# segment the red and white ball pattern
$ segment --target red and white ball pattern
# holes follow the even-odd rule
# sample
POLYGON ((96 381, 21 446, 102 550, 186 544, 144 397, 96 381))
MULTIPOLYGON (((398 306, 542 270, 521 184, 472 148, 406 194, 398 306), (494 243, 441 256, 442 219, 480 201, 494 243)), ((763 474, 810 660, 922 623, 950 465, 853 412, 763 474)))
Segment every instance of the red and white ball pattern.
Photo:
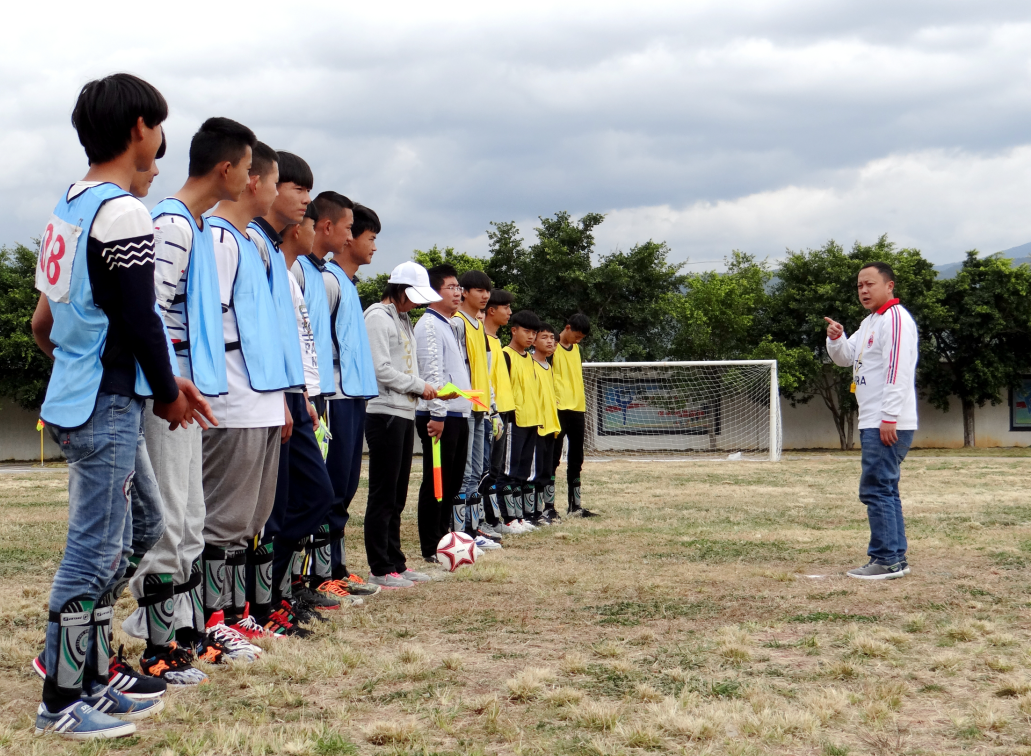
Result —
POLYGON ((475 563, 476 557, 474 539, 462 532, 453 532, 447 534, 439 541, 436 552, 439 562, 450 571, 454 571, 463 565, 475 563))

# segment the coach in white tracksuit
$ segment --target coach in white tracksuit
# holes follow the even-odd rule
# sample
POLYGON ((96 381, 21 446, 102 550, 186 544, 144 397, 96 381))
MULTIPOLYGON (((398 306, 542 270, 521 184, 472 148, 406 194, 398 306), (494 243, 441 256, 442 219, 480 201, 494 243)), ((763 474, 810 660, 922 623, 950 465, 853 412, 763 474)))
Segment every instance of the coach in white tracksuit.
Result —
POLYGON ((911 445, 917 425, 915 371, 918 355, 918 332, 913 318, 894 296, 894 272, 888 264, 878 262, 865 265, 858 275, 859 300, 870 313, 851 337, 845 337, 843 326, 827 317, 827 350, 835 364, 853 368, 853 388, 859 407, 859 424, 862 458, 859 498, 867 507, 871 536, 868 550, 869 564, 847 571, 850 577, 872 580, 891 579, 909 574, 905 528, 899 491, 900 467, 911 445))

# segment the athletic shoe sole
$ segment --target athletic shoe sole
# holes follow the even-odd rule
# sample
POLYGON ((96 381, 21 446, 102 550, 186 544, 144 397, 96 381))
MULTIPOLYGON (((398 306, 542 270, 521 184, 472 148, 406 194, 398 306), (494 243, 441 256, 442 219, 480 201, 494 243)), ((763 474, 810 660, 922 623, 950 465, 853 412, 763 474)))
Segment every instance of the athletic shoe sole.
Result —
POLYGON ((877 575, 857 575, 850 573, 846 573, 848 577, 856 579, 867 580, 890 580, 905 577, 905 573, 901 571, 896 573, 889 573, 877 575))
POLYGON ((45 729, 35 728, 34 735, 39 736, 49 734, 69 740, 84 741, 88 740, 111 739, 126 737, 133 735, 136 731, 136 725, 131 722, 126 722, 123 726, 108 728, 104 730, 79 733, 80 732, 57 732, 52 729, 45 729))

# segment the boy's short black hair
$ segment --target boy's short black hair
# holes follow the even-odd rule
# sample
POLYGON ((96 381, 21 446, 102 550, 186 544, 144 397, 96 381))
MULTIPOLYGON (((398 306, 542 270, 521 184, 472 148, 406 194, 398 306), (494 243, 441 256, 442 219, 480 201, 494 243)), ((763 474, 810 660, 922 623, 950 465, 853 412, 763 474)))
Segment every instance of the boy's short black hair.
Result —
POLYGON ((351 232, 352 237, 356 239, 368 230, 375 234, 379 234, 381 230, 381 224, 378 216, 372 209, 355 202, 353 209, 354 219, 351 232))
POLYGON ((258 176, 263 179, 268 176, 272 168, 273 164, 278 164, 278 154, 273 149, 263 142, 257 141, 252 152, 252 164, 249 173, 250 176, 258 176))
POLYGON ((874 268, 883 276, 886 281, 894 282, 896 281, 893 268, 885 262, 876 261, 864 264, 860 270, 860 271, 870 268, 874 268))
POLYGON ((541 320, 538 330, 538 334, 544 332, 548 332, 557 338, 559 334, 556 328, 552 325, 541 320))
POLYGON ((162 140, 158 150, 155 156, 155 159, 160 159, 164 157, 166 152, 167 145, 166 136, 162 129, 162 140))
POLYGON ((489 311, 490 309, 508 305, 509 307, 514 301, 514 295, 509 291, 502 289, 493 288, 485 310, 489 311))
POLYGON ((307 206, 303 217, 312 219, 314 224, 318 223, 320 217, 318 209, 314 202, 309 202, 307 206))
POLYGON ((228 161, 235 167, 245 155, 247 146, 254 150, 257 143, 257 138, 251 129, 231 119, 222 117, 213 117, 206 120, 192 138, 189 153, 189 177, 201 177, 206 175, 220 163, 228 161))
POLYGON ((538 316, 532 310, 520 310, 512 315, 508 325, 511 327, 521 327, 533 331, 539 331, 541 327, 541 322, 538 316))
POLYGON ((431 267, 427 270, 429 277, 431 287, 439 293, 446 279, 450 277, 458 278, 457 270, 450 264, 445 263, 431 267))
POLYGON ((464 290, 468 291, 472 289, 480 289, 488 291, 492 291, 492 283, 488 275, 482 270, 468 270, 459 277, 458 281, 464 290))
POLYGON ((591 326, 589 320, 585 314, 577 312, 566 319, 566 325, 569 326, 571 331, 582 333, 585 336, 589 335, 591 326))
POLYGON ((286 183, 293 183, 305 188, 310 192, 314 184, 313 173, 306 161, 292 153, 281 150, 277 152, 279 171, 279 184, 286 183))
POLYGON ((347 197, 334 191, 327 190, 319 193, 311 203, 309 203, 309 207, 314 205, 319 215, 319 220, 328 219, 333 223, 337 222, 344 211, 349 209, 353 211, 354 207, 354 203, 347 197))
POLYGON ((119 73, 85 83, 79 94, 71 116, 71 120, 91 165, 109 162, 126 151, 131 142, 131 132, 141 117, 148 128, 153 128, 165 121, 168 115, 168 105, 161 93, 151 84, 131 74, 119 73))

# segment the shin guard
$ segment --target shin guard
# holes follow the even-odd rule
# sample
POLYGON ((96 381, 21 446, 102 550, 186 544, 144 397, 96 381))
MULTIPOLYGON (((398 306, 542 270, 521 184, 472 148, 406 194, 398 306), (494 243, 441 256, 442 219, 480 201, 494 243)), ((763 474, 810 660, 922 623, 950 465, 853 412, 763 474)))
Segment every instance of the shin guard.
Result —
POLYGON ((345 534, 344 530, 330 531, 331 563, 332 565, 331 576, 333 580, 340 580, 347 581, 350 573, 347 567, 346 560, 345 534))
POLYGON ((81 696, 88 643, 95 601, 82 596, 67 602, 58 612, 50 611, 45 663, 47 671, 44 687, 44 701, 78 700, 81 696))
POLYGON ((206 545, 202 553, 203 577, 203 606, 206 619, 210 619, 211 615, 222 608, 226 602, 222 599, 230 594, 226 584, 227 571, 226 562, 227 553, 225 549, 210 545, 206 545))
POLYGON ((205 630, 205 618, 202 588, 202 569, 201 560, 198 558, 193 562, 189 579, 183 585, 175 585, 173 591, 175 595, 185 594, 190 610, 190 627, 202 634, 205 630))
POLYGON ((113 588, 112 592, 114 599, 114 603, 117 603, 131 579, 135 574, 142 557, 130 556, 126 571, 122 577, 117 580, 113 588))
POLYGON ((483 503, 481 494, 476 493, 469 497, 466 523, 470 531, 474 534, 479 530, 481 522, 483 522, 483 503))
POLYGON ((502 490, 501 494, 505 512, 505 521, 508 522, 512 520, 520 519, 522 515, 521 510, 521 493, 512 487, 506 485, 502 490))
POLYGON ((87 657, 85 667, 85 681, 87 685, 94 682, 106 686, 109 682, 109 664, 112 653, 112 629, 115 599, 113 589, 104 593, 94 607, 89 639, 87 645, 87 657))
POLYGON ((331 546, 328 525, 323 525, 317 533, 313 535, 312 540, 308 548, 310 566, 309 564, 310 586, 313 591, 324 582, 331 579, 331 546))
POLYGON ((147 624, 148 647, 155 648, 168 647, 174 638, 174 588, 171 574, 152 574, 144 576, 143 596, 138 599, 139 606, 144 610, 147 624))
POLYGON ((489 507, 496 521, 505 521, 499 506, 499 496, 497 484, 493 484, 488 487, 486 495, 489 507))
POLYGON ((525 519, 531 519, 535 516, 536 498, 533 483, 527 483, 522 486, 522 506, 523 512, 522 517, 525 519))
POLYGON ((227 624, 232 624, 229 620, 245 616, 247 603, 246 580, 247 554, 246 548, 231 551, 227 550, 226 555, 226 577, 224 591, 229 598, 228 605, 226 612, 227 624))
POLYGON ((263 617, 271 611, 272 599, 272 579, 273 543, 271 538, 267 539, 256 537, 249 544, 246 554, 247 560, 247 596, 251 606, 251 610, 256 616, 263 617))
POLYGON ((463 494, 459 494, 454 501, 452 507, 452 517, 451 528, 453 532, 464 532, 466 525, 466 519, 468 503, 467 497, 463 494))

